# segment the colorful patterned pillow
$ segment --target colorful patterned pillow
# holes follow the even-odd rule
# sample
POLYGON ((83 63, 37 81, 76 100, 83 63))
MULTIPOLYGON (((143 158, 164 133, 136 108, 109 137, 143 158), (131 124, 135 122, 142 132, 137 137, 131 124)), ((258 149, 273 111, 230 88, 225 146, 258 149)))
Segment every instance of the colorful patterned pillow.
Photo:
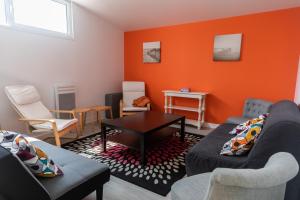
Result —
POLYGON ((17 133, 11 132, 0 132, 0 145, 9 150, 14 154, 19 157, 22 162, 26 165, 31 172, 37 176, 42 177, 54 177, 59 175, 63 175, 63 173, 59 167, 39 148, 31 144, 28 141, 23 135, 17 133))
POLYGON ((256 118, 252 119, 245 122, 241 124, 240 124, 231 131, 230 130, 229 134, 235 135, 240 133, 244 131, 249 128, 251 124, 255 124, 255 123, 263 121, 267 118, 268 114, 268 113, 260 115, 258 118, 256 118))
POLYGON ((260 135, 263 125, 264 120, 256 122, 250 125, 249 128, 240 133, 224 144, 220 154, 223 155, 230 155, 228 156, 237 155, 243 155, 247 153, 251 149, 259 135, 260 135))

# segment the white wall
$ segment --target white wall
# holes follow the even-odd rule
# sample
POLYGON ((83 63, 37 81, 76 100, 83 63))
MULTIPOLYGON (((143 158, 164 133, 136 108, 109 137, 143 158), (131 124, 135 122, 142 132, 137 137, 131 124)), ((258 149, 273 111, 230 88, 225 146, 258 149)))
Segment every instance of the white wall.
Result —
POLYGON ((295 92, 295 96, 294 100, 296 104, 297 103, 299 106, 300 102, 300 58, 299 56, 299 61, 298 70, 296 84, 295 92))
POLYGON ((77 96, 77 106, 87 106, 104 104, 104 95, 107 93, 120 91, 124 73, 123 70, 123 31, 88 11, 74 4, 74 26, 75 40, 70 40, 61 38, 35 34, 26 32, 15 31, 8 28, 0 27, 0 123, 4 129, 19 131, 24 131, 24 125, 17 120, 18 116, 12 108, 3 90, 4 86, 14 84, 32 84, 36 86, 39 91, 46 106, 50 108, 54 108, 54 96, 53 85, 61 83, 74 83, 77 87, 78 91, 77 96))

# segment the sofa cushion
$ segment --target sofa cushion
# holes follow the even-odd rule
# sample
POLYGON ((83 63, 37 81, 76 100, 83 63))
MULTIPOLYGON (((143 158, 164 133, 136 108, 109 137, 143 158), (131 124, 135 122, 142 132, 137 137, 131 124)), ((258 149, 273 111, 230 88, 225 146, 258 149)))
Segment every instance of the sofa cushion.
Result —
POLYGON ((134 100, 140 97, 145 96, 145 84, 146 83, 142 82, 124 81, 122 85, 123 91, 123 102, 125 107, 131 107, 134 100))
POLYGON ((5 89, 9 96, 16 104, 21 105, 31 104, 36 102, 40 101, 40 97, 35 87, 29 85, 25 86, 21 86, 7 86, 5 89))
POLYGON ((269 112, 269 110, 272 104, 272 102, 264 101, 266 100, 254 99, 247 99, 245 103, 243 111, 243 115, 244 117, 253 118, 265 113, 269 112))
POLYGON ((53 199, 59 199, 64 197, 64 199, 73 197, 79 199, 78 195, 82 195, 81 192, 81 188, 87 188, 92 191, 96 189, 89 185, 96 185, 100 186, 105 183, 109 180, 110 174, 109 168, 105 165, 63 149, 54 146, 41 141, 36 141, 32 143, 45 150, 45 151, 49 156, 53 157, 54 161, 60 166, 64 173, 64 175, 60 177, 56 177, 52 179, 39 179, 41 183, 48 191, 53 199))
POLYGON ((245 122, 251 119, 252 118, 246 117, 232 116, 234 117, 229 117, 226 122, 227 123, 236 124, 240 124, 245 122))
POLYGON ((0 193, 4 200, 20 200, 18 199, 31 200, 38 199, 49 200, 51 199, 49 194, 47 191, 40 183, 37 179, 29 170, 18 157, 13 154, 8 150, 0 145, 0 193))
MULTIPOLYGON (((76 119, 53 119, 56 123, 57 127, 57 131, 60 131, 68 127, 73 124, 77 123, 79 121, 76 119)), ((52 123, 48 122, 43 123, 31 125, 36 129, 41 129, 52 130, 52 123)))
POLYGON ((263 120, 258 122, 250 125, 243 131, 235 136, 225 143, 222 149, 220 154, 223 155, 230 155, 228 156, 237 155, 243 155, 249 152, 251 149, 255 141, 258 137, 259 136, 263 126, 263 120))
POLYGON ((139 107, 129 106, 127 107, 123 107, 123 111, 133 112, 138 111, 146 111, 149 109, 146 107, 139 107))
POLYGON ((136 107, 144 107, 148 104, 150 103, 150 99, 148 97, 144 96, 139 98, 138 98, 134 100, 132 105, 136 107))
POLYGON ((57 165, 48 156, 44 151, 37 147, 33 145, 22 135, 17 133, 11 132, 0 132, 0 145, 8 149, 13 153, 18 156, 31 172, 37 176, 42 177, 53 177, 58 175, 62 175, 63 173, 57 165))
POLYGON ((219 154, 225 142, 229 140, 234 136, 227 133, 231 130, 236 126, 233 124, 222 124, 207 136, 199 141, 196 145, 191 148, 186 156, 186 167, 187 175, 193 175, 213 171, 217 167, 227 167, 236 168, 242 166, 248 156, 224 156, 219 154))
POLYGON ((246 130, 247 129, 249 129, 250 125, 251 125, 258 122, 263 121, 267 118, 268 114, 268 113, 264 114, 263 114, 256 118, 250 119, 245 122, 242 123, 237 126, 232 130, 228 133, 231 134, 235 135, 240 133, 246 130))

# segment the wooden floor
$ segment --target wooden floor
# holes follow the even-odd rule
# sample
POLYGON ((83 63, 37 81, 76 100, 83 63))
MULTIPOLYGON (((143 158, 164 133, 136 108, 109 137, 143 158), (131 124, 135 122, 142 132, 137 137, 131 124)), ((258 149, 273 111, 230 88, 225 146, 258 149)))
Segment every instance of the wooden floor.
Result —
MULTIPOLYGON (((111 176, 111 178, 110 182, 106 183, 104 186, 103 200, 171 200, 170 194, 166 197, 156 194, 150 191, 137 186, 128 182, 122 180, 113 176, 111 176)), ((95 192, 83 199, 84 200, 96 200, 96 196, 95 192)))

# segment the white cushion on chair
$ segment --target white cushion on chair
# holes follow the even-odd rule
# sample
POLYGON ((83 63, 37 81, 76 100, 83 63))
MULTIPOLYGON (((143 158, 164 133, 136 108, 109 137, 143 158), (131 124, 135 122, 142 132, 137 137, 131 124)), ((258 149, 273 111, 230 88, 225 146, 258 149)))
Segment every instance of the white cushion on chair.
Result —
MULTIPOLYGON (((54 119, 56 123, 58 131, 60 131, 64 129, 73 124, 77 123, 78 120, 76 119, 69 119, 71 120, 65 119, 54 119)), ((31 125, 36 129, 41 129, 52 130, 52 124, 50 122, 46 122, 46 123, 31 125)))
POLYGON ((31 119, 50 119, 54 118, 53 116, 45 106, 39 101, 31 104, 19 106, 18 107, 19 112, 21 113, 24 118, 31 119))
POLYGON ((146 107, 136 107, 130 106, 132 107, 128 106, 130 107, 123 107, 123 111, 135 112, 135 111, 139 112, 137 111, 146 111, 149 109, 146 107))
POLYGON ((145 96, 145 84, 144 82, 140 82, 124 81, 122 85, 123 89, 123 99, 124 107, 132 107, 133 101, 138 98, 144 96, 145 96))
POLYGON ((14 106, 16 110, 21 116, 21 117, 29 119, 48 119, 53 118, 52 114, 49 111, 43 104, 40 100, 40 96, 34 86, 26 85, 20 86, 22 85, 19 85, 15 86, 9 86, 5 87, 5 91, 9 99, 12 103, 14 106))

